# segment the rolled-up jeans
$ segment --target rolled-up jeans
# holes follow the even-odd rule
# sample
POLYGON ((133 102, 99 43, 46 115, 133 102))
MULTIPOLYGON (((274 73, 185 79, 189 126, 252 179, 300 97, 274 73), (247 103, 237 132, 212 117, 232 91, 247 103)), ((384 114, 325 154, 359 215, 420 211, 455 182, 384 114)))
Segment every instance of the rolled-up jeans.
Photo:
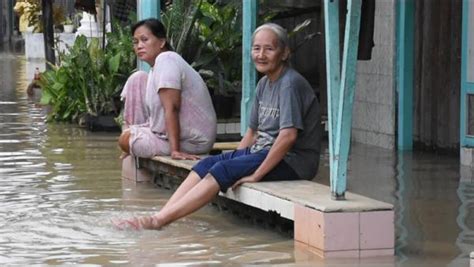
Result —
MULTIPOLYGON (((216 180, 219 185, 221 191, 224 192, 236 182, 243 177, 253 174, 265 159, 268 154, 269 150, 265 149, 252 153, 250 152, 250 148, 246 148, 223 153, 218 155, 208 157, 198 162, 192 169, 194 171, 203 179, 207 174, 211 174, 216 180)), ((263 177, 261 181, 299 180, 300 178, 292 168, 292 167, 283 160, 281 160, 272 170, 263 177)))

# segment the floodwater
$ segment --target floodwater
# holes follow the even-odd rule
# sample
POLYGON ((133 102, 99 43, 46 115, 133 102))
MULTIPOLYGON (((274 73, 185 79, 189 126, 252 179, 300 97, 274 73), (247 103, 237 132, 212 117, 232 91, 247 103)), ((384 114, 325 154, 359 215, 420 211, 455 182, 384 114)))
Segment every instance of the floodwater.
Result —
MULTIPOLYGON (((26 96, 27 77, 31 79, 35 67, 45 68, 42 62, 26 62, 23 57, 0 52, 0 265, 109 265, 206 266, 260 265, 299 266, 469 266, 469 252, 474 251, 474 187, 469 176, 461 178, 458 158, 418 152, 400 153, 356 144, 352 147, 348 186, 350 191, 394 204, 396 208, 396 256, 357 260, 355 259, 324 260, 304 248, 295 245, 291 238, 247 223, 210 206, 159 231, 118 231, 111 226, 110 219, 148 214, 159 209, 172 192, 149 185, 136 185, 123 183, 120 176, 119 152, 116 146, 117 133, 92 133, 68 124, 46 124, 46 109, 38 105, 36 98, 30 99, 26 96)), ((327 153, 322 163, 320 177, 328 177, 327 153)), ((319 178, 320 182, 327 183, 327 179, 319 178)))

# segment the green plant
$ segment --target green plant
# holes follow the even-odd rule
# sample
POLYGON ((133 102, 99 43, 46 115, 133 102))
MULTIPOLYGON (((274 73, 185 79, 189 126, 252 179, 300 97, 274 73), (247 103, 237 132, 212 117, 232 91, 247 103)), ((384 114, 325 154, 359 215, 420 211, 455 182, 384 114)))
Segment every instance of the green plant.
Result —
POLYGON ((239 82, 241 78, 241 23, 240 18, 241 14, 240 1, 231 1, 227 4, 223 4, 218 1, 206 0, 175 0, 171 5, 167 6, 166 10, 162 15, 163 22, 167 30, 167 37, 176 52, 182 55, 184 59, 203 75, 209 87, 217 94, 229 94, 230 91, 240 91, 239 82))
POLYGON ((41 4, 40 0, 26 0, 22 3, 24 3, 24 12, 28 22, 28 26, 33 27, 35 33, 36 32, 41 32, 43 27, 42 28, 41 13, 41 4))
POLYGON ((202 17, 199 21, 199 26, 200 38, 206 46, 206 51, 198 51, 204 55, 194 62, 194 66, 201 69, 201 73, 205 74, 208 85, 214 90, 214 94, 227 95, 240 91, 242 52, 241 7, 240 1, 232 1, 227 4, 223 5, 217 2, 212 3, 207 0, 201 6, 202 17))
MULTIPOLYGON (((292 8, 278 1, 260 0, 259 2, 259 6, 262 12, 262 13, 258 18, 258 25, 275 20, 283 13, 283 17, 288 17, 288 14, 290 14, 292 8)), ((289 38, 294 38, 295 36, 303 34, 303 31, 312 23, 313 19, 306 19, 299 23, 291 29, 287 29, 289 38)), ((309 32, 304 35, 302 40, 299 41, 292 49, 292 53, 294 53, 305 43, 310 40, 314 38, 318 33, 314 32, 309 32)), ((300 20, 298 17, 296 20, 300 20)))
POLYGON ((53 111, 50 115, 50 119, 61 121, 73 121, 85 113, 95 116, 112 114, 117 116, 120 110, 115 104, 114 99, 118 97, 126 80, 135 67, 135 56, 133 52, 129 26, 125 28, 116 27, 116 31, 107 35, 108 41, 106 47, 102 50, 99 38, 93 38, 89 41, 83 36, 78 36, 73 46, 68 48, 68 53, 60 53, 59 59, 59 66, 53 66, 52 70, 46 72, 41 76, 40 85, 43 89, 43 94, 41 103, 51 105, 53 111))
POLYGON ((199 34, 196 24, 200 16, 200 8, 203 0, 174 0, 171 4, 166 7, 166 11, 162 13, 162 21, 167 31, 167 38, 174 50, 182 56, 189 64, 196 60, 197 52, 196 47, 202 45, 198 38, 199 34))
MULTIPOLYGON (((216 102, 220 99, 232 98, 241 91, 242 63, 242 1, 204 0, 174 0, 166 9, 162 16, 165 26, 168 30, 167 35, 170 42, 177 52, 203 76, 216 102)), ((278 10, 269 10, 259 16, 259 22, 267 22, 279 14, 278 10)), ((309 25, 310 20, 306 20, 289 31, 290 39, 309 25)), ((315 34, 304 36, 304 42, 312 38, 315 34)), ((295 49, 303 43, 300 42, 295 49)))

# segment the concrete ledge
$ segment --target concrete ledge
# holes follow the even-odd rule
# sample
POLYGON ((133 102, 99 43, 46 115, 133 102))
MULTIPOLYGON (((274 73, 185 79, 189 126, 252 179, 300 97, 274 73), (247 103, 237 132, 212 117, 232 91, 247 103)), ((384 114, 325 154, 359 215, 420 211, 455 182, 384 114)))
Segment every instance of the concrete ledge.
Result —
MULTIPOLYGON (((262 197, 266 197, 271 200, 277 200, 286 201, 320 211, 325 212, 361 212, 368 211, 389 210, 393 210, 393 205, 365 197, 354 193, 346 192, 346 200, 342 201, 335 201, 331 199, 330 188, 331 187, 310 181, 303 180, 299 181, 289 181, 267 182, 251 183, 243 184, 240 188, 235 191, 230 190, 225 194, 219 194, 226 197, 253 206, 266 205, 266 203, 262 197)), ((152 160, 172 166, 190 171, 192 167, 197 161, 185 160, 174 160, 167 156, 155 156, 152 160)), ((270 209, 278 212, 278 209, 282 209, 282 214, 288 213, 278 205, 271 204, 276 209, 270 209)), ((292 215, 282 216, 289 219, 293 219, 292 215)))
POLYGON ((224 196, 238 200, 245 200, 241 191, 257 191, 271 198, 276 198, 284 200, 309 208, 325 212, 358 212, 384 210, 393 210, 393 205, 365 197, 357 194, 346 192, 346 200, 340 201, 336 201, 331 199, 330 187, 311 181, 302 180, 300 181, 290 181, 264 182, 244 184, 242 190, 233 192, 230 189, 224 196))
MULTIPOLYGON (((366 257, 394 255, 394 216, 393 205, 346 191, 346 200, 336 201, 331 199, 330 187, 315 182, 301 180, 303 181, 285 181, 250 183, 244 184, 234 191, 230 190, 224 194, 220 193, 220 197, 276 214, 294 222, 294 237, 296 241, 314 248, 323 257, 366 257)), ((166 156, 157 156, 150 160, 144 160, 142 165, 156 175, 155 179, 160 179, 164 187, 175 188, 181 183, 171 179, 170 176, 177 176, 184 179, 196 161, 182 160, 174 160, 166 156)))
POLYGON ((139 159, 133 156, 129 155, 122 160, 122 179, 125 179, 136 183, 137 182, 151 182, 152 180, 152 176, 149 172, 143 168, 137 168, 137 163, 139 159))
POLYGON ((473 168, 474 166, 474 148, 468 147, 461 147, 460 152, 460 161, 462 166, 467 166, 473 168))

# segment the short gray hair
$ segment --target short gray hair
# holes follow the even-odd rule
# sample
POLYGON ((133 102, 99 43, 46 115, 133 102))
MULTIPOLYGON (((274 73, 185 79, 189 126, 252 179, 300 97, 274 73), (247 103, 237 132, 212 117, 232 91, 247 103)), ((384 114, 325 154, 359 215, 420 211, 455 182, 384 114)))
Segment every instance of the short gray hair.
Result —
POLYGON ((254 32, 252 36, 252 44, 257 33, 262 30, 270 30, 274 33, 276 34, 278 40, 278 44, 282 49, 289 48, 289 40, 287 30, 280 26, 280 25, 273 23, 265 23, 257 28, 254 32))

